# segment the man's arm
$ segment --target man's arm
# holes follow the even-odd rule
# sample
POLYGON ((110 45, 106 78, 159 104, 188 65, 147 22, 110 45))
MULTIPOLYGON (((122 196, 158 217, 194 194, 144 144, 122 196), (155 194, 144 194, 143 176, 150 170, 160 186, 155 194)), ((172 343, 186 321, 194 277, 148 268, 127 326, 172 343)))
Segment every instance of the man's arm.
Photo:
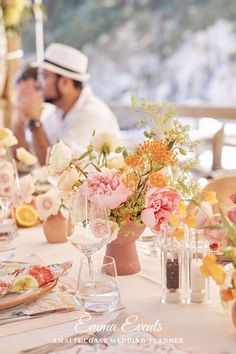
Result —
POLYGON ((41 121, 37 120, 30 120, 29 124, 32 134, 33 143, 36 154, 41 165, 44 165, 46 162, 47 153, 49 146, 50 148, 50 143, 46 134, 43 128, 41 121))
POLYGON ((41 165, 45 164, 46 154, 47 156, 47 150, 50 145, 49 140, 44 130, 40 119, 42 111, 42 106, 43 100, 41 91, 35 87, 35 81, 30 79, 21 83, 18 88, 18 106, 21 110, 25 120, 25 124, 20 125, 20 120, 18 120, 17 126, 17 137, 20 145, 25 147, 26 142, 25 139, 25 127, 28 125, 32 133, 32 139, 34 147, 35 152, 41 165))

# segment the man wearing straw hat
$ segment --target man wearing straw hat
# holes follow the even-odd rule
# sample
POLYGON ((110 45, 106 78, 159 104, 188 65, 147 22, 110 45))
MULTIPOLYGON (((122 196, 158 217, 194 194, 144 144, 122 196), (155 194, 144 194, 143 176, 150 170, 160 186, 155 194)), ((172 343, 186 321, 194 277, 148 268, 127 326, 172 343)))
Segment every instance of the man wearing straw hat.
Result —
POLYGON ((116 118, 106 104, 92 93, 90 87, 85 84, 89 77, 87 70, 88 64, 88 60, 87 56, 78 50, 66 45, 57 43, 53 43, 46 49, 43 62, 36 65, 39 67, 39 80, 42 89, 45 102, 49 102, 56 106, 55 112, 46 117, 40 119, 42 111, 42 102, 39 94, 35 94, 32 90, 32 84, 29 90, 25 89, 23 94, 18 99, 18 104, 27 124, 16 124, 15 133, 21 142, 24 138, 26 125, 31 131, 35 151, 41 164, 45 163, 46 156, 49 146, 60 140, 69 145, 75 152, 79 153, 85 150, 94 131, 111 131, 119 134, 119 127, 116 118))

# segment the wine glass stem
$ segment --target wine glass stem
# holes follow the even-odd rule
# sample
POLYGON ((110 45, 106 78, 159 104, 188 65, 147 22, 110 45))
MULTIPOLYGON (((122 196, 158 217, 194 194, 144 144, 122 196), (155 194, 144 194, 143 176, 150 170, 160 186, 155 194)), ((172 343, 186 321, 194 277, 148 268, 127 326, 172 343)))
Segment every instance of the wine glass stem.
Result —
POLYGON ((94 283, 94 275, 93 260, 91 255, 87 257, 88 261, 89 273, 91 283, 94 283))

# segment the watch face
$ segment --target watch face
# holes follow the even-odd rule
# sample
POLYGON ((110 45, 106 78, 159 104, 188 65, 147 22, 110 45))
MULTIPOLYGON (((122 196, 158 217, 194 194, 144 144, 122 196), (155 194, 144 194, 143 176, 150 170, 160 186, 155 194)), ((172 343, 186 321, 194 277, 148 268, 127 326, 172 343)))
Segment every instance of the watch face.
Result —
POLYGON ((40 121, 36 121, 35 124, 36 127, 39 127, 41 125, 40 121))
POLYGON ((32 131, 34 128, 37 128, 41 126, 41 122, 38 120, 30 120, 29 123, 29 127, 32 131))

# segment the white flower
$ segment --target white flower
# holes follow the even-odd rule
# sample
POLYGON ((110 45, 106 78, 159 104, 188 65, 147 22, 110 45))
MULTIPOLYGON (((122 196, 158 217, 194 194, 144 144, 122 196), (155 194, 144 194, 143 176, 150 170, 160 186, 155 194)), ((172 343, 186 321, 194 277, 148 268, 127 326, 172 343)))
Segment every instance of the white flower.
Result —
POLYGON ((63 206, 69 210, 71 210, 74 196, 74 191, 69 192, 71 193, 63 192, 64 191, 60 192, 59 191, 59 196, 63 204, 63 206))
POLYGON ((53 146, 50 155, 49 162, 49 166, 52 172, 59 173, 63 172, 69 165, 72 159, 72 150, 61 141, 60 142, 54 145, 53 146))
POLYGON ((123 157, 119 156, 114 156, 114 157, 108 160, 107 163, 107 167, 111 169, 120 169, 124 167, 125 165, 123 157))
POLYGON ((120 137, 117 134, 108 132, 101 132, 96 134, 90 139, 90 143, 95 151, 99 153, 103 152, 102 151, 110 153, 116 149, 121 143, 120 137))
POLYGON ((44 220, 45 219, 52 215, 56 215, 58 212, 60 208, 61 204, 61 200, 58 195, 58 194, 55 190, 51 190, 43 195, 39 195, 35 200, 36 204, 36 209, 39 215, 40 219, 44 220))
POLYGON ((18 142, 16 138, 13 134, 13 133, 10 129, 6 128, 0 128, 0 147, 4 148, 8 148, 9 147, 17 144, 18 142))
POLYGON ((16 150, 16 155, 18 160, 28 166, 32 166, 33 165, 38 161, 37 157, 27 151, 25 148, 21 147, 16 150))
POLYGON ((72 189, 74 185, 78 180, 79 178, 79 174, 76 169, 75 166, 71 166, 66 170, 64 172, 61 176, 58 182, 58 187, 61 191, 66 192, 70 192, 72 189))
POLYGON ((42 166, 38 168, 33 170, 32 172, 38 182, 44 184, 42 183, 47 183, 48 181, 49 174, 48 167, 49 166, 42 166))

